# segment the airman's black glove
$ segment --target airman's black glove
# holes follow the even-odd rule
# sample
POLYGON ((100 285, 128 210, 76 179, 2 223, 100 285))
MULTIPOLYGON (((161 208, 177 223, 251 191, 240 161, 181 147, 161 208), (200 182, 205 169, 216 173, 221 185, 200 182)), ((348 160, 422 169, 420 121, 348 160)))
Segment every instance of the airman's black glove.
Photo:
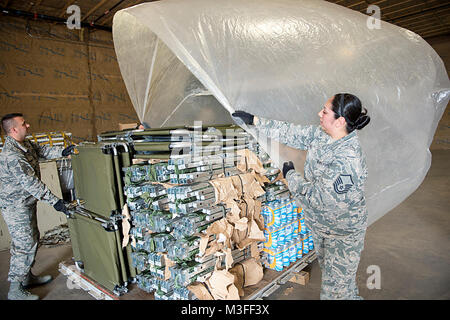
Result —
POLYGON ((62 151, 62 156, 64 156, 64 157, 74 153, 74 151, 73 151, 75 147, 75 145, 71 145, 67 147, 62 151))
POLYGON ((60 212, 62 212, 68 217, 70 216, 70 212, 68 210, 63 200, 61 199, 59 199, 58 202, 53 205, 54 209, 60 212))
POLYGON ((237 117, 241 119, 242 119, 243 122, 248 125, 253 125, 254 123, 254 115, 251 114, 244 111, 237 111, 232 114, 233 117, 237 117))
POLYGON ((283 177, 286 178, 286 175, 289 171, 294 169, 295 171, 294 165, 292 161, 288 161, 283 164, 283 170, 282 168, 283 173, 283 177))

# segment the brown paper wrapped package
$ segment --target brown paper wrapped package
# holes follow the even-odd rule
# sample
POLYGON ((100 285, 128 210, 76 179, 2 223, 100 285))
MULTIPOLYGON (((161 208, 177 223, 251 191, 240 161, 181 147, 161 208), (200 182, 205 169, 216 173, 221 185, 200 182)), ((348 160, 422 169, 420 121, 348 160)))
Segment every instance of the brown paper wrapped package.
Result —
POLYGON ((237 166, 238 170, 242 172, 246 172, 250 170, 254 170, 254 171, 259 174, 263 176, 266 171, 263 166, 262 162, 259 159, 256 154, 251 151, 247 149, 242 149, 244 150, 238 150, 237 153, 240 157, 240 160, 237 166))
MULTIPOLYGON (((122 244, 122 248, 124 248, 128 245, 130 237, 129 230, 130 232, 131 226, 130 221, 132 220, 128 210, 128 208, 127 204, 125 204, 122 211, 122 214, 124 218, 122 221, 122 227, 123 237, 122 244)), ((132 236, 132 242, 133 240, 135 245, 135 241, 132 236)))
POLYGON ((206 282, 210 292, 215 300, 240 300, 238 289, 234 284, 234 276, 226 270, 215 270, 211 276, 206 282))
POLYGON ((244 294, 243 288, 249 286, 257 284, 264 276, 263 272, 263 268, 261 264, 254 258, 250 258, 239 263, 236 263, 234 267, 229 270, 230 273, 234 275, 235 279, 234 283, 238 290, 240 296, 243 296, 244 294))
POLYGON ((206 284, 199 282, 195 282, 191 284, 186 288, 189 290, 200 300, 214 300, 213 296, 212 296, 207 287, 206 284))

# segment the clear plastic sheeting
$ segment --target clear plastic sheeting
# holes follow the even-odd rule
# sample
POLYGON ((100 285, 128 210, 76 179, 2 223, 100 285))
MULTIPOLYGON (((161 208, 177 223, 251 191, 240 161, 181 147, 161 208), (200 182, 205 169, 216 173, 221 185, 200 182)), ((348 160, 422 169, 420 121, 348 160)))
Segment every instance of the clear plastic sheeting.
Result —
MULTIPOLYGON (((113 24, 113 36, 120 69, 132 102, 141 122, 154 127, 194 124, 194 120, 202 120, 204 124, 231 123, 230 113, 236 110, 243 110, 262 117, 289 121, 296 124, 319 124, 317 115, 326 100, 335 93, 348 92, 359 97, 371 115, 371 123, 358 134, 367 157, 369 176, 366 190, 370 224, 401 202, 415 190, 423 180, 431 164, 429 148, 439 121, 449 100, 450 83, 442 61, 433 49, 419 36, 410 31, 382 21, 379 29, 369 29, 367 22, 369 16, 328 2, 315 0, 233 0, 221 1, 199 0, 164 0, 139 5, 116 12, 113 24)), ((280 144, 258 137, 261 144, 280 167, 285 160, 305 156, 298 151, 293 151, 280 144)), ((245 128, 257 135, 251 128, 245 128)))
POLYGON ((71 159, 65 157, 56 160, 61 189, 64 200, 70 202, 75 200, 74 193, 73 171, 71 164, 71 159))

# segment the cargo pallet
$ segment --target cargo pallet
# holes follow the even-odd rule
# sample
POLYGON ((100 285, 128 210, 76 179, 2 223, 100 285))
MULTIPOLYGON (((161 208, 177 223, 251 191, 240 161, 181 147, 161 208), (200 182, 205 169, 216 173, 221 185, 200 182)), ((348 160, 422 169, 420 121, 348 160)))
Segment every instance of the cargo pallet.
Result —
MULTIPOLYGON (((72 289, 82 289, 88 293, 97 300, 154 300, 154 294, 146 292, 138 288, 136 284, 129 284, 129 288, 128 292, 120 296, 104 288, 96 282, 80 272, 76 265, 69 261, 59 263, 59 270, 63 275, 67 277, 69 282, 73 285, 72 289)), ((258 284, 244 288, 244 295, 240 300, 261 300, 265 298, 270 298, 270 295, 292 278, 294 274, 301 271, 316 259, 316 255, 314 249, 303 257, 288 267, 279 272, 266 268, 264 270, 264 277, 258 284)))
POLYGON ((78 267, 70 262, 61 262, 59 265, 58 271, 62 274, 67 277, 67 282, 66 282, 68 289, 81 289, 85 291, 97 300, 118 300, 118 298, 115 294, 104 288, 94 281, 79 271, 78 267))

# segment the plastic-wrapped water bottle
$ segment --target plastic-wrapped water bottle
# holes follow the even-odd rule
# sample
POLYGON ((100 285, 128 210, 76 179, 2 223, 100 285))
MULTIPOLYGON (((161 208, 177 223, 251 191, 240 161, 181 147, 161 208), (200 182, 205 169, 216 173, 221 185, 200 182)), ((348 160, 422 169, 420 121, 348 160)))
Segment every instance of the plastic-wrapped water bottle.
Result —
POLYGON ((297 254, 296 250, 297 248, 295 240, 294 240, 290 242, 289 248, 289 252, 290 262, 293 263, 297 260, 297 254))
POLYGON ((300 226, 300 233, 302 234, 306 234, 306 226, 305 224, 303 212, 300 212, 300 220, 299 218, 300 223, 299 228, 300 226))
POLYGON ((267 227, 271 225, 272 219, 273 218, 269 211, 267 205, 262 207, 261 214, 263 216, 264 222, 265 227, 267 227))
POLYGON ((302 240, 303 244, 303 255, 305 255, 309 253, 309 238, 308 234, 303 234, 302 240))
POLYGON ((290 259, 288 246, 287 244, 283 246, 283 252, 282 256, 283 262, 283 267, 288 267, 290 264, 290 259))
POLYGON ((292 239, 293 231, 293 227, 292 223, 290 223, 286 225, 284 229, 285 229, 285 233, 286 243, 291 241, 292 239))
POLYGON ((308 246, 309 244, 309 249, 311 252, 314 248, 313 239, 311 232, 309 232, 309 239, 308 246))
POLYGON ((297 238, 297 237, 299 233, 298 231, 300 230, 298 230, 299 224, 298 219, 294 220, 292 224, 293 226, 293 237, 296 238, 297 238))
POLYGON ((287 199, 286 208, 287 218, 287 222, 290 223, 293 221, 293 201, 292 201, 289 199, 287 199))
POLYGON ((275 269, 275 263, 274 265, 275 260, 275 256, 272 254, 267 252, 267 264, 266 264, 269 269, 275 269))
POLYGON ((274 250, 275 250, 280 246, 280 242, 281 240, 281 244, 283 243, 283 239, 280 240, 280 230, 278 228, 277 230, 273 230, 271 234, 272 238, 272 244, 271 248, 274 250))
POLYGON ((276 252, 275 257, 275 270, 278 271, 282 271, 283 269, 283 256, 281 248, 276 252))
POLYGON ((299 208, 296 201, 294 200, 293 199, 292 206, 293 206, 292 211, 292 218, 293 220, 297 220, 298 218, 298 212, 299 208))
POLYGON ((303 255, 303 253, 302 240, 300 236, 298 236, 297 239, 296 245, 297 255, 297 259, 301 259, 303 255))
POLYGON ((265 233, 267 230, 267 240, 265 244, 264 244, 268 249, 275 250, 277 249, 279 236, 279 231, 274 229, 273 227, 269 227, 269 228, 264 230, 265 233))
POLYGON ((281 222, 281 226, 284 226, 287 222, 286 202, 283 198, 281 201, 280 199, 280 204, 281 222))
POLYGON ((277 228, 279 228, 281 225, 281 215, 279 205, 279 201, 275 200, 271 202, 270 201, 269 210, 269 214, 272 214, 273 218, 273 220, 272 218, 273 224, 272 225, 277 228))
POLYGON ((281 248, 285 245, 286 241, 285 228, 283 227, 279 229, 278 230, 278 239, 277 248, 281 248))

